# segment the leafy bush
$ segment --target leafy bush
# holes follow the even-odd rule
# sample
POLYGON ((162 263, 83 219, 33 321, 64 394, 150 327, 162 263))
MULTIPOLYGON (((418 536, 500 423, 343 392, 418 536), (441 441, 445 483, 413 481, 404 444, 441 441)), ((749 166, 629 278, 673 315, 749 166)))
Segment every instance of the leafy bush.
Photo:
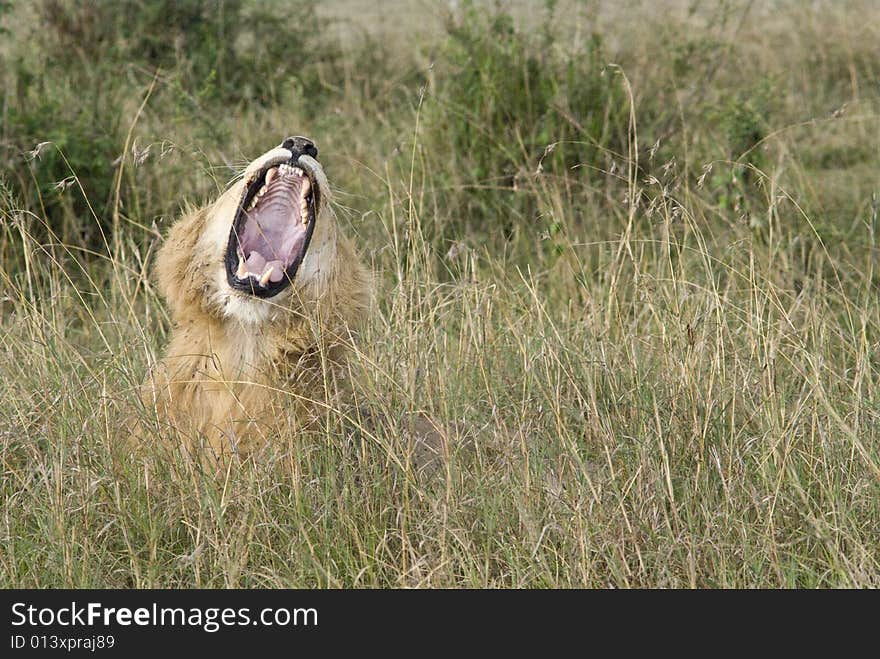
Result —
MULTIPOLYGON (((5 86, 4 117, 0 131, 0 164, 28 207, 38 208, 45 223, 31 229, 37 240, 46 240, 53 233, 59 240, 101 250, 110 227, 119 161, 135 109, 154 75, 161 81, 151 98, 151 106, 167 117, 180 117, 189 124, 209 126, 213 138, 222 137, 224 121, 233 106, 288 104, 316 105, 327 95, 319 93, 335 70, 339 48, 323 34, 313 0, 300 0, 286 4, 248 3, 241 0, 121 0, 117 2, 78 3, 71 0, 39 0, 35 25, 17 27, 19 37, 0 65, 5 86), (46 142, 37 155, 33 147, 46 142)), ((0 4, 0 15, 11 8, 0 4)))
POLYGON ((42 0, 40 7, 45 29, 46 46, 53 55, 79 58, 85 66, 104 60, 135 63, 151 70, 158 68, 178 74, 184 87, 214 100, 270 103, 293 90, 309 96, 320 90, 321 80, 313 64, 320 63, 331 64, 338 59, 339 50, 324 38, 323 27, 312 0, 299 0, 283 3, 247 3, 242 0, 121 0, 117 2, 80 3, 69 0, 42 0))
MULTIPOLYGON (((77 80, 63 80, 45 75, 35 75, 27 63, 19 60, 10 69, 12 95, 7 108, 3 160, 7 168, 7 178, 20 192, 22 199, 45 214, 47 225, 63 241, 97 245, 90 207, 98 214, 102 214, 112 186, 115 170, 112 163, 122 150, 121 123, 118 105, 123 99, 118 89, 106 84, 102 76, 87 76, 77 80), (77 191, 73 194, 64 193, 74 181, 77 177, 86 194, 86 198, 77 191)), ((34 237, 45 239, 48 235, 38 226, 33 228, 34 237)))
POLYGON ((626 152, 628 102, 619 81, 606 66, 601 37, 595 32, 578 52, 565 52, 552 42, 550 23, 554 3, 548 3, 544 29, 528 33, 516 28, 511 14, 498 8, 490 11, 467 2, 460 16, 449 19, 442 60, 448 69, 425 105, 425 138, 435 167, 449 184, 442 203, 462 220, 454 225, 436 228, 439 237, 452 238, 461 233, 485 234, 488 218, 505 217, 502 229, 509 236, 518 220, 532 221, 535 210, 533 195, 527 194, 538 171, 557 176, 570 176, 572 166, 603 161, 606 151, 626 152))

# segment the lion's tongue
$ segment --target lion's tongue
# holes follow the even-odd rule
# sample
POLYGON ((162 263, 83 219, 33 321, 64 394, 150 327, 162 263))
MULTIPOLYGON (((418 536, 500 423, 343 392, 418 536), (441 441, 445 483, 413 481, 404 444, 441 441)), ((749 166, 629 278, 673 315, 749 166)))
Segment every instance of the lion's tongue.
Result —
POLYGON ((256 273, 263 273, 266 263, 265 258, 257 251, 252 251, 248 257, 246 263, 246 267, 249 272, 256 273))
POLYGON ((275 260, 267 261, 259 251, 252 251, 247 259, 245 266, 248 272, 260 275, 270 268, 269 280, 274 283, 280 282, 284 275, 284 263, 279 260, 275 260))

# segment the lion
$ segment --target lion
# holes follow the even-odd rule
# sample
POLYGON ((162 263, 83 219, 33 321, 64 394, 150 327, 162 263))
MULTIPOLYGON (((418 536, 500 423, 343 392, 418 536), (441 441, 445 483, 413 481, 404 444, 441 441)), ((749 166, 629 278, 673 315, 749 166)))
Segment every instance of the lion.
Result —
POLYGON ((154 275, 173 322, 169 343, 141 389, 141 400, 156 411, 159 421, 186 436, 190 450, 213 456, 245 456, 266 445, 281 427, 294 432, 311 427, 335 403, 336 379, 358 324, 366 315, 372 299, 372 277, 351 241, 341 231, 329 206, 330 188, 312 139, 291 136, 247 165, 243 175, 212 203, 186 212, 173 224, 155 260, 154 275))

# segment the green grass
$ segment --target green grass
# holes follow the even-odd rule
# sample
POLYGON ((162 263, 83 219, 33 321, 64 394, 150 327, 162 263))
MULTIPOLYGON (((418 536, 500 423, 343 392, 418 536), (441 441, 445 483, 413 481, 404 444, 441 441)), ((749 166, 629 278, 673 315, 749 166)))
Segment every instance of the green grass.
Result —
MULTIPOLYGON (((251 88, 209 82, 221 67, 236 81, 252 60, 233 49, 162 62, 137 61, 127 42, 51 67, 31 37, 75 38, 24 4, 0 14, 11 38, 0 49, 5 87, 0 119, 0 587, 875 587, 880 585, 880 218, 880 67, 875 56, 880 14, 872 3, 824 4, 813 12, 783 1, 773 8, 708 2, 622 10, 608 4, 561 3, 536 12, 465 6, 460 15, 412 23, 358 26, 342 4, 329 14, 307 13, 326 28, 320 54, 251 88), (335 193, 335 212, 377 274, 377 305, 359 340, 351 369, 356 398, 388 413, 376 433, 348 435, 341 410, 330 410, 324 430, 286 438, 271 457, 232 468, 221 480, 170 454, 118 461, 120 424, 169 330, 167 314, 149 279, 149 261, 182 202, 209 199, 250 159, 291 132, 315 137, 335 193), (404 419, 413 410, 428 410, 454 438, 443 468, 429 476, 414 473, 404 419), (279 91, 309 89, 306 100, 279 91), (37 159, 26 153, 48 140, 37 159)), ((230 13, 260 6, 229 2, 230 13)))

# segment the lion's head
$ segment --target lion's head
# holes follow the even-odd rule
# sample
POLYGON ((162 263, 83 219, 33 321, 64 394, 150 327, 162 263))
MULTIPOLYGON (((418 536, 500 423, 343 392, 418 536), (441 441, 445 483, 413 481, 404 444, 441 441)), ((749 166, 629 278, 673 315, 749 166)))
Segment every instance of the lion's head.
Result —
POLYGON ((306 137, 291 137, 250 163, 238 181, 229 187, 213 204, 194 212, 173 227, 157 259, 157 271, 162 292, 178 315, 198 309, 220 319, 234 318, 243 322, 256 323, 278 318, 280 313, 315 302, 325 294, 338 265, 338 238, 335 222, 328 205, 330 190, 315 144, 306 137))

